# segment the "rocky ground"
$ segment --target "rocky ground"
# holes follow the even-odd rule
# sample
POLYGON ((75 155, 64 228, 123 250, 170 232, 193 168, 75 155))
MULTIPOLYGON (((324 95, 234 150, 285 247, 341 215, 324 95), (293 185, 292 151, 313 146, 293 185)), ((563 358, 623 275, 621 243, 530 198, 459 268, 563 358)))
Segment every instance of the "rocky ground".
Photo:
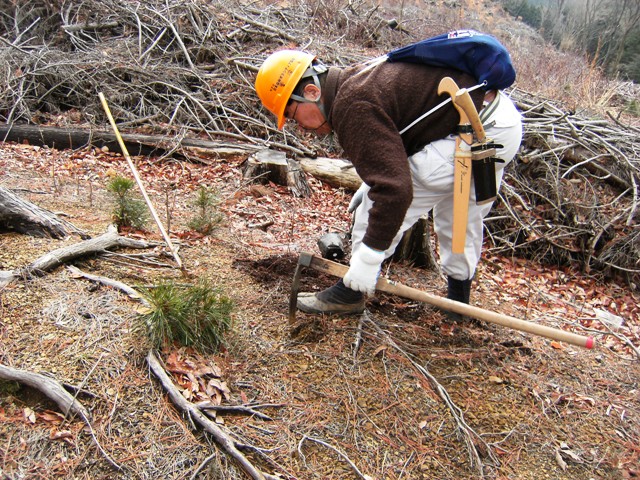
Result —
MULTIPOLYGON (((488 245, 472 294, 475 305, 597 339, 595 349, 587 350, 482 322, 449 323, 431 306, 380 293, 370 300, 366 317, 316 317, 298 314, 294 326, 288 321, 288 301, 293 272, 299 251, 317 251, 315 241, 324 232, 348 229, 346 209, 351 195, 312 179, 313 196, 309 199, 294 198, 284 187, 249 185, 242 178, 240 157, 195 163, 139 158, 137 166, 162 219, 169 227, 189 276, 184 276, 175 265, 154 225, 124 235, 158 242, 148 251, 118 251, 73 262, 81 270, 141 288, 168 279, 184 284, 205 276, 234 299, 234 327, 220 353, 208 357, 177 346, 158 353, 183 395, 194 402, 206 399, 225 405, 251 406, 264 415, 219 411, 216 421, 260 470, 285 479, 474 479, 626 479, 640 476, 639 298, 624 283, 587 276, 581 272, 538 265, 525 259, 495 256, 488 245), (217 188, 225 221, 211 236, 198 235, 186 228, 199 184, 217 188), (597 318, 597 309, 623 317, 623 326, 614 330, 597 318)), ((64 418, 55 404, 38 391, 13 382, 0 382, 0 478, 40 478, 173 478, 248 478, 211 437, 174 406, 144 360, 150 345, 137 327, 139 303, 117 290, 74 277, 66 267, 41 276, 17 281, 0 291, 0 364, 51 376, 67 386, 91 413, 90 425, 77 418, 64 418)), ((90 149, 64 151, 5 143, 0 149, 0 185, 54 212, 95 237, 107 231, 112 209, 104 184, 115 174, 129 174, 121 156, 90 149)), ((21 268, 54 249, 81 241, 76 234, 62 240, 35 238, 9 232, 0 234, 0 271, 21 268)), ((446 293, 440 274, 394 263, 385 270, 390 278, 437 295, 446 293)), ((302 277, 304 290, 320 290, 335 280, 308 269, 302 277)))

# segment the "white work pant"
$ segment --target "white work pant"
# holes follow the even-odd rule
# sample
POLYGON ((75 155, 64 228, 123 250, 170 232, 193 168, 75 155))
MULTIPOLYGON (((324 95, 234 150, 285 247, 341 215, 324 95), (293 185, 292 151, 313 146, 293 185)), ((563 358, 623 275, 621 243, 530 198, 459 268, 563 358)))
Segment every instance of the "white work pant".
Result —
MULTIPOLYGON (((468 221, 464 253, 452 254, 453 196, 455 136, 450 137, 430 143, 421 150, 408 158, 412 174, 413 200, 406 214, 402 225, 391 245, 385 252, 387 258, 393 254, 405 231, 414 225, 419 218, 433 209, 434 226, 439 244, 441 267, 446 275, 458 280, 465 280, 473 278, 481 253, 483 238, 483 221, 494 203, 476 205, 474 184, 472 180, 469 202, 468 221)), ((497 150, 497 156, 506 163, 496 163, 496 186, 500 187, 504 168, 514 157, 520 145, 522 137, 521 115, 507 96, 500 91, 497 105, 487 107, 487 111, 492 110, 489 118, 482 118, 487 137, 504 147, 497 150)), ((373 203, 366 194, 368 188, 364 183, 361 189, 365 191, 362 202, 356 210, 352 238, 352 251, 355 252, 360 246, 368 224, 368 212, 373 203)))

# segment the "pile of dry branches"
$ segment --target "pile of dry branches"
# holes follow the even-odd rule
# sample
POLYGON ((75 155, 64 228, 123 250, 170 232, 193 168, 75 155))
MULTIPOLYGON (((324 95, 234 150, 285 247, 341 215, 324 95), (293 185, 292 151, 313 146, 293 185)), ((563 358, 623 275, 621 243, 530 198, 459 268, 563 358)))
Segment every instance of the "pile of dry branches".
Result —
MULTIPOLYGON (((367 59, 397 46, 451 29, 458 16, 425 18, 430 13, 407 6, 398 13, 400 22, 367 2, 311 1, 278 5, 242 5, 231 2, 181 1, 119 2, 114 0, 52 1, 4 2, 0 26, 0 57, 1 63, 0 118, 7 123, 75 122, 103 127, 107 122, 96 94, 103 91, 122 129, 134 128, 145 133, 159 133, 176 137, 219 137, 286 150, 296 155, 341 154, 336 145, 277 131, 270 115, 261 108, 253 89, 253 78, 264 56, 280 47, 308 48, 331 65, 346 65, 367 59)), ((640 233, 637 222, 639 168, 637 130, 612 121, 594 120, 518 90, 511 92, 525 116, 525 139, 522 152, 507 170, 501 200, 486 227, 495 249, 558 264, 577 263, 582 269, 622 274, 637 284, 640 273, 640 233)), ((482 24, 468 24, 471 28, 483 29, 482 24)), ((519 79, 518 85, 526 87, 526 79, 519 79)), ((486 30, 500 37, 502 32, 486 30)))
POLYGON ((638 129, 622 126, 616 121, 608 121, 562 110, 551 102, 514 90, 512 94, 524 116, 525 135, 522 151, 511 168, 507 169, 500 202, 488 223, 490 235, 498 252, 514 252, 548 263, 563 265, 576 263, 587 272, 591 270, 621 272, 630 279, 637 278, 640 271, 640 228, 638 228, 640 171, 638 129))
POLYGON ((314 27, 331 22, 357 40, 373 43, 390 30, 374 12, 354 3, 337 20, 331 5, 304 3, 286 8, 267 7, 261 8, 198 0, 174 2, 132 2, 102 1, 66 2, 57 8, 50 2, 34 0, 5 8, 0 27, 0 53, 3 89, 0 95, 0 116, 6 123, 51 121, 51 117, 72 111, 72 119, 93 125, 103 125, 107 123, 96 93, 103 92, 122 128, 144 126, 145 130, 179 135, 222 136, 252 143, 299 147, 298 154, 313 154, 296 137, 278 132, 267 112, 261 109, 253 88, 254 76, 263 58, 275 48, 303 44, 327 55, 331 59, 351 64, 355 56, 345 56, 339 44, 327 46, 312 42, 314 27))

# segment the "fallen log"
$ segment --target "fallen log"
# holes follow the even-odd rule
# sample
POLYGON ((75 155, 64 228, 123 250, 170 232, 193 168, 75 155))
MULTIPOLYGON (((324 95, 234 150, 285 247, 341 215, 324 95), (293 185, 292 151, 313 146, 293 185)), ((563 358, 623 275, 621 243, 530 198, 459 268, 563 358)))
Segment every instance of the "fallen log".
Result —
POLYGON ((116 226, 110 225, 107 232, 98 237, 80 242, 76 244, 57 249, 41 257, 29 265, 25 267, 12 271, 0 271, 0 287, 4 286, 12 282, 18 278, 27 278, 35 275, 39 276, 65 263, 77 258, 93 254, 98 254, 110 249, 117 247, 126 248, 148 248, 152 245, 147 242, 132 239, 118 235, 116 226))
MULTIPOLYGON (((106 147, 111 151, 122 153, 116 135, 108 131, 82 128, 65 128, 34 125, 11 125, 0 125, 0 140, 21 143, 26 141, 34 145, 47 146, 58 149, 75 149, 91 145, 98 148, 106 147)), ((161 155, 178 147, 211 153, 216 153, 219 157, 250 153, 265 147, 246 144, 201 140, 177 136, 134 134, 120 134, 130 154, 135 156, 142 155, 161 155)))
POLYGON ((319 157, 314 159, 308 158, 301 158, 300 164, 305 173, 309 174, 323 181, 336 188, 344 188, 348 190, 355 191, 361 186, 362 180, 357 173, 351 162, 341 159, 335 159, 323 157, 319 157))
MULTIPOLYGON (((53 213, 21 198, 10 190, 0 187, 0 230, 12 230, 19 233, 39 237, 48 237, 58 239, 65 238, 69 233, 68 228, 70 224, 60 219, 53 213)), ((77 228, 73 227, 73 230, 77 232, 77 228)))

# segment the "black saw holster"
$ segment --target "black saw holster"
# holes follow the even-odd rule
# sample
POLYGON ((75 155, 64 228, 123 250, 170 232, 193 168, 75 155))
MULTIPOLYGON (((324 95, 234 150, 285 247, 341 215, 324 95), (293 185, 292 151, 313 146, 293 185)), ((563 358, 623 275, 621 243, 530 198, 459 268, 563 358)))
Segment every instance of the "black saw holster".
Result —
POLYGON ((496 171, 495 164, 497 162, 504 163, 504 160, 495 157, 497 148, 502 148, 503 146, 490 141, 486 143, 472 145, 472 171, 474 180, 476 200, 476 204, 480 205, 494 201, 497 197, 496 171))

